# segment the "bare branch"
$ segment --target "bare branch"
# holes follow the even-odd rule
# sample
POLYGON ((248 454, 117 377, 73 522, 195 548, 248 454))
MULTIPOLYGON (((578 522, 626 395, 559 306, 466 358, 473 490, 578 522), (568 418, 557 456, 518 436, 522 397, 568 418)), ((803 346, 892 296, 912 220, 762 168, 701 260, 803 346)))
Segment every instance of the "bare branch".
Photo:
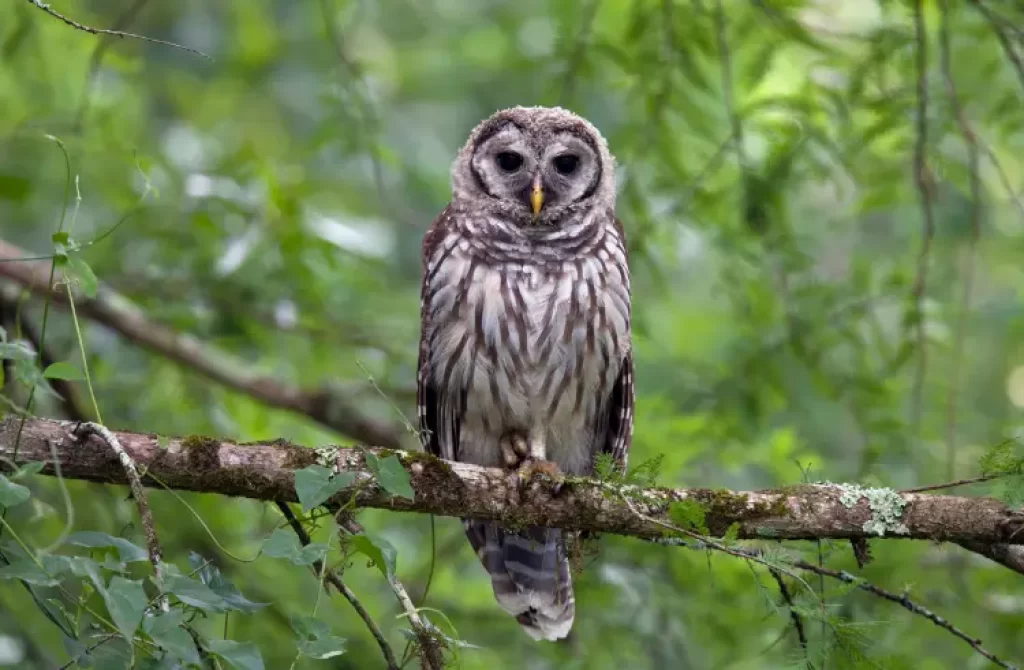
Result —
MULTIPOLYGON (((400 447, 403 434, 391 424, 366 416, 331 387, 307 391, 253 371, 251 365, 229 354, 149 320, 144 313, 121 295, 101 285, 94 299, 77 291, 74 300, 83 315, 117 332, 130 341, 162 355, 223 385, 251 396, 268 405, 303 414, 334 430, 360 441, 391 448, 400 447)), ((11 280, 41 295, 46 295, 49 285, 49 263, 36 260, 21 260, 31 256, 20 249, 0 240, 0 277, 11 280)), ((66 291, 49 289, 55 303, 67 306, 66 291)))
POLYGON ((96 35, 107 35, 122 38, 129 38, 172 47, 194 53, 208 60, 213 60, 210 56, 199 50, 176 43, 117 30, 98 29, 77 22, 53 10, 49 5, 38 0, 28 0, 31 4, 75 29, 96 35))

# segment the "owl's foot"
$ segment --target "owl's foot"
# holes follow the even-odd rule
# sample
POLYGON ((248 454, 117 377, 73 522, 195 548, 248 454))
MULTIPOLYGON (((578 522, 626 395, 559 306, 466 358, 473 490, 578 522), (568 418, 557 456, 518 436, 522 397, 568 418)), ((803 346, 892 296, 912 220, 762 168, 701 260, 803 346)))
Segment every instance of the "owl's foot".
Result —
POLYGON ((556 495, 561 489, 564 483, 564 476, 557 464, 552 461, 536 458, 531 453, 530 445, 526 436, 522 433, 512 431, 503 435, 499 442, 503 463, 507 469, 515 473, 519 481, 520 490, 526 488, 534 479, 537 474, 546 477, 554 483, 553 491, 556 495))
POLYGON ((528 484, 537 474, 548 477, 554 484, 553 492, 556 494, 560 491, 564 483, 565 478, 558 465, 552 461, 543 461, 528 459, 519 469, 518 473, 523 484, 528 484))
POLYGON ((528 460, 529 452, 529 445, 526 437, 523 433, 511 431, 507 433, 500 438, 499 443, 503 462, 506 468, 512 470, 517 470, 528 460))

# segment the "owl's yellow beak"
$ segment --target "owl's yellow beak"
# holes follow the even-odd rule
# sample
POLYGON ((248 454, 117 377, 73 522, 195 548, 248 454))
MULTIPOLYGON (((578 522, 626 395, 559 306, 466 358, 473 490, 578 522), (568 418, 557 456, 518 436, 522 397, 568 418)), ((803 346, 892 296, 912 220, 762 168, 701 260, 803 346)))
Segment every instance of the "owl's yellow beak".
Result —
POLYGON ((544 198, 544 193, 542 188, 540 174, 534 178, 531 189, 530 200, 534 216, 538 216, 543 206, 544 198))

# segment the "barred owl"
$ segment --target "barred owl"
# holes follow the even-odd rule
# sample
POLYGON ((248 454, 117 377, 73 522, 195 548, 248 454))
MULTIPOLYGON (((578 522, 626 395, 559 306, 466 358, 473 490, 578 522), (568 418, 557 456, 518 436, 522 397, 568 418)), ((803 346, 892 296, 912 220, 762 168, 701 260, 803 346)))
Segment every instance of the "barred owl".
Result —
MULTIPOLYGON (((474 129, 452 165, 453 199, 426 232, 423 242, 422 322, 418 369, 418 411, 424 448, 441 458, 525 472, 592 474, 596 455, 607 453, 624 469, 632 435, 634 397, 631 340, 631 293, 624 232, 615 215, 614 160, 603 137, 591 123, 561 108, 519 107, 497 112, 474 129)), ((493 521, 463 519, 466 535, 489 575, 497 602, 535 639, 555 640, 567 636, 574 620, 575 605, 565 539, 561 530, 535 527, 506 530, 493 521)))

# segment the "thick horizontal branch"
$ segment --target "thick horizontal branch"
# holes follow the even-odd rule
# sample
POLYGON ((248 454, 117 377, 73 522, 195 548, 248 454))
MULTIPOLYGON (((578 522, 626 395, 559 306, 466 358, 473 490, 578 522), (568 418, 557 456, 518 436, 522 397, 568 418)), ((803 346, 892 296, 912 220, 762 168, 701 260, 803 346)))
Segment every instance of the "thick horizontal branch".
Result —
MULTIPOLYGON (((270 406, 293 411, 307 416, 329 428, 363 442, 394 448, 401 445, 401 433, 392 424, 365 416, 334 388, 304 390, 253 371, 252 365, 189 336, 152 321, 126 298, 101 285, 94 298, 75 291, 75 303, 80 314, 117 332, 128 340, 193 370, 220 384, 246 394, 270 406)), ((0 239, 0 278, 8 279, 42 296, 49 291, 57 304, 67 305, 67 291, 48 286, 51 262, 39 260, 18 260, 32 257, 29 253, 0 239)))
MULTIPOLYGON (((735 522, 740 538, 781 539, 850 538, 878 537, 877 529, 889 537, 956 542, 977 549, 1014 542, 1024 524, 1024 515, 993 499, 870 490, 862 497, 856 488, 833 485, 803 485, 779 490, 740 492, 705 489, 618 489, 606 483, 574 478, 566 481, 559 491, 541 475, 524 487, 502 470, 440 460, 421 453, 395 452, 410 473, 415 500, 390 496, 373 483, 360 448, 338 449, 337 468, 358 474, 355 485, 337 495, 338 502, 354 499, 357 506, 499 520, 513 527, 532 524, 649 538, 663 537, 665 523, 673 523, 668 510, 672 502, 693 501, 686 507, 702 510, 710 535, 722 535, 735 522), (878 500, 887 498, 898 504, 879 512, 878 500)), ((133 458, 147 486, 157 485, 151 474, 172 488, 266 500, 295 501, 294 471, 317 462, 317 451, 280 442, 248 444, 194 437, 167 440, 167 448, 160 448, 156 435, 125 432, 114 432, 126 452, 133 458)), ((6 462, 47 461, 44 473, 53 474, 51 444, 56 451, 64 477, 120 484, 126 483, 124 470, 106 445, 94 436, 79 444, 70 433, 75 423, 40 419, 27 419, 15 459, 15 442, 21 418, 11 416, 0 423, 0 460, 6 462)))

